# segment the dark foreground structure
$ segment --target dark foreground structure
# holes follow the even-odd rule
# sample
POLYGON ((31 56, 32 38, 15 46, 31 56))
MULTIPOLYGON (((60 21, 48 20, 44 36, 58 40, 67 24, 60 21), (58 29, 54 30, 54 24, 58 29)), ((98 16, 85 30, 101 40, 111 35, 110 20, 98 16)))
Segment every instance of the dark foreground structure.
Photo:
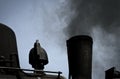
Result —
POLYGON ((92 71, 91 72, 92 68, 92 47, 93 41, 91 37, 89 36, 83 35, 79 35, 81 36, 76 36, 71 38, 68 40, 67 41, 68 58, 69 66, 69 79, 91 79, 92 71))
MULTIPOLYGON (((25 69, 21 69, 20 67, 18 55, 17 46, 15 34, 12 29, 5 25, 0 23, 0 79, 63 79, 65 78, 60 75, 63 72, 61 72, 45 71, 37 69, 36 68, 35 66, 35 70, 25 69), (23 71, 28 71, 31 73, 26 73, 23 71)), ((44 62, 48 60, 43 59, 46 60, 41 62, 44 62)), ((47 64, 49 62, 45 63, 47 64)))
POLYGON ((120 79, 120 72, 115 69, 115 67, 113 67, 105 71, 105 79, 120 79))

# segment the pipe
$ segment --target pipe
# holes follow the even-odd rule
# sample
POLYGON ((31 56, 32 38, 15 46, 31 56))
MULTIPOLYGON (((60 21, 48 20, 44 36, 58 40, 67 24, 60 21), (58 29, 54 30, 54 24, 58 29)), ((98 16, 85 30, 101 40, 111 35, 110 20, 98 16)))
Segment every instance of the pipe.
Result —
POLYGON ((67 41, 67 46, 68 56, 69 72, 69 79, 91 79, 92 67, 92 47, 93 41, 91 37, 86 35, 77 35, 79 36, 75 36, 71 38, 68 40, 67 41))

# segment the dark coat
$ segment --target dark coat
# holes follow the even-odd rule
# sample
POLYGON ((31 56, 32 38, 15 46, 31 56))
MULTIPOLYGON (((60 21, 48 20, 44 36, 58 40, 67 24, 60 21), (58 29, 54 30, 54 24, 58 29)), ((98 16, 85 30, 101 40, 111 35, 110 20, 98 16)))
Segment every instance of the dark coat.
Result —
POLYGON ((29 57, 29 62, 32 66, 33 68, 38 69, 44 69, 44 65, 48 64, 48 57, 46 52, 43 48, 39 49, 33 48, 30 50, 29 57), (39 50, 39 51, 38 52, 38 50, 39 50))

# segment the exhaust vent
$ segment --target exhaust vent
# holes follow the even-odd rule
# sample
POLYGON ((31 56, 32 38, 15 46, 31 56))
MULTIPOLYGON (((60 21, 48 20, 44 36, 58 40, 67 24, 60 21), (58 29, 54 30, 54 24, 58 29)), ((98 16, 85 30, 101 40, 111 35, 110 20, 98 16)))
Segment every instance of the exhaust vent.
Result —
POLYGON ((91 79, 92 65, 92 47, 93 41, 91 37, 86 35, 78 35, 80 36, 75 36, 71 38, 68 40, 67 41, 67 46, 68 56, 69 72, 69 79, 91 79))

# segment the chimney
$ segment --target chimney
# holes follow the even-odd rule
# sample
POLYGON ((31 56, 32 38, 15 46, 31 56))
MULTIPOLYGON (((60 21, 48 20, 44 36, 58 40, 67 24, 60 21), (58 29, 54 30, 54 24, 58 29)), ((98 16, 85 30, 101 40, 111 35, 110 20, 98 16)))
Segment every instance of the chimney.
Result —
POLYGON ((69 79, 91 79, 92 67, 92 47, 93 41, 91 37, 86 35, 78 35, 80 36, 75 36, 71 38, 68 40, 67 41, 67 46, 68 56, 69 72, 69 79))

